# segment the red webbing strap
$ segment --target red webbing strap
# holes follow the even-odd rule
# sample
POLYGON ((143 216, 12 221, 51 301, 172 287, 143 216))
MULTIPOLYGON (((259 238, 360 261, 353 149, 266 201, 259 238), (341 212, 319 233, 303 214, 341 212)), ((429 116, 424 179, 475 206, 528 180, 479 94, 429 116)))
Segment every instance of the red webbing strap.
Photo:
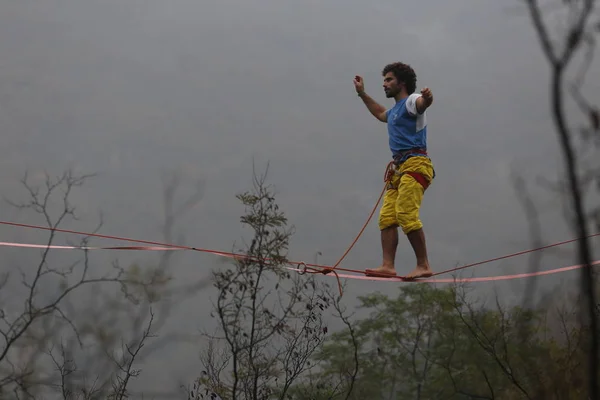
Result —
POLYGON ((408 172, 404 172, 404 173, 413 177, 416 181, 422 185, 425 190, 427 189, 430 183, 422 174, 416 172, 410 171, 406 171, 408 172))

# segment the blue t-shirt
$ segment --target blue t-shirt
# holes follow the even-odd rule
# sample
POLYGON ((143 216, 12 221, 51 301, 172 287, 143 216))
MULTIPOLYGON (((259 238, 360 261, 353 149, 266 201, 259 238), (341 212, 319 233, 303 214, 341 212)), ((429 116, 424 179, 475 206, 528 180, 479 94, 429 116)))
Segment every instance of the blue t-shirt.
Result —
MULTIPOLYGON (((390 149, 394 158, 401 152, 414 148, 427 149, 427 127, 426 112, 419 114, 416 108, 416 99, 422 95, 414 93, 399 101, 393 107, 386 111, 389 140, 390 149)), ((404 161, 408 155, 405 155, 401 161, 404 161)))

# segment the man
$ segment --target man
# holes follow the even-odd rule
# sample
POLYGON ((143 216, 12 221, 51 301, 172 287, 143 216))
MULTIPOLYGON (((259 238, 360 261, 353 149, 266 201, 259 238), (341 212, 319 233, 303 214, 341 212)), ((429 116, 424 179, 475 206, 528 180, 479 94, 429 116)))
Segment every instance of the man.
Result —
POLYGON ((384 197, 384 202, 380 211, 379 222, 383 255, 382 265, 375 269, 366 269, 366 276, 391 277, 396 276, 395 263, 395 256, 398 243, 398 225, 407 237, 415 253, 417 265, 415 269, 403 278, 412 279, 427 277, 433 275, 429 264, 423 226, 419 218, 419 212, 424 192, 435 176, 433 165, 427 154, 427 128, 426 111, 433 102, 432 92, 425 87, 420 94, 415 93, 416 83, 416 74, 410 66, 399 61, 385 66, 382 72, 383 78, 383 87, 387 98, 394 98, 396 103, 391 109, 387 110, 366 94, 363 79, 359 76, 355 76, 354 83, 357 93, 373 116, 379 120, 387 123, 390 149, 394 160, 394 171, 384 197))

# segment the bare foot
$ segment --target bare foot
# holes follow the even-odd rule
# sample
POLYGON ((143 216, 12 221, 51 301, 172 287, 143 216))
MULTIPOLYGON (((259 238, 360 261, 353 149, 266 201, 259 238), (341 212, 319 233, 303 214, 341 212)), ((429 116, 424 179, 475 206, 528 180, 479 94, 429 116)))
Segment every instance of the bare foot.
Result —
POLYGON ((433 273, 428 264, 424 265, 417 265, 417 266, 412 272, 405 276, 403 278, 407 280, 430 277, 434 274, 433 273))
POLYGON ((394 267, 382 266, 379 267, 375 269, 366 269, 365 271, 365 275, 367 276, 378 277, 396 277, 396 272, 394 267))

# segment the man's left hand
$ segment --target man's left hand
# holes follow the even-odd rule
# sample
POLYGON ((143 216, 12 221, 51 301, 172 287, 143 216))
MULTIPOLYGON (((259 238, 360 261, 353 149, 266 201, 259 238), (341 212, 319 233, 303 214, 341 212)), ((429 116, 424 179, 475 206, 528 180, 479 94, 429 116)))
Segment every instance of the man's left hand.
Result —
POLYGON ((424 99, 427 106, 431 105, 433 101, 433 96, 431 91, 429 88, 425 87, 425 88, 421 90, 421 94, 424 99))

